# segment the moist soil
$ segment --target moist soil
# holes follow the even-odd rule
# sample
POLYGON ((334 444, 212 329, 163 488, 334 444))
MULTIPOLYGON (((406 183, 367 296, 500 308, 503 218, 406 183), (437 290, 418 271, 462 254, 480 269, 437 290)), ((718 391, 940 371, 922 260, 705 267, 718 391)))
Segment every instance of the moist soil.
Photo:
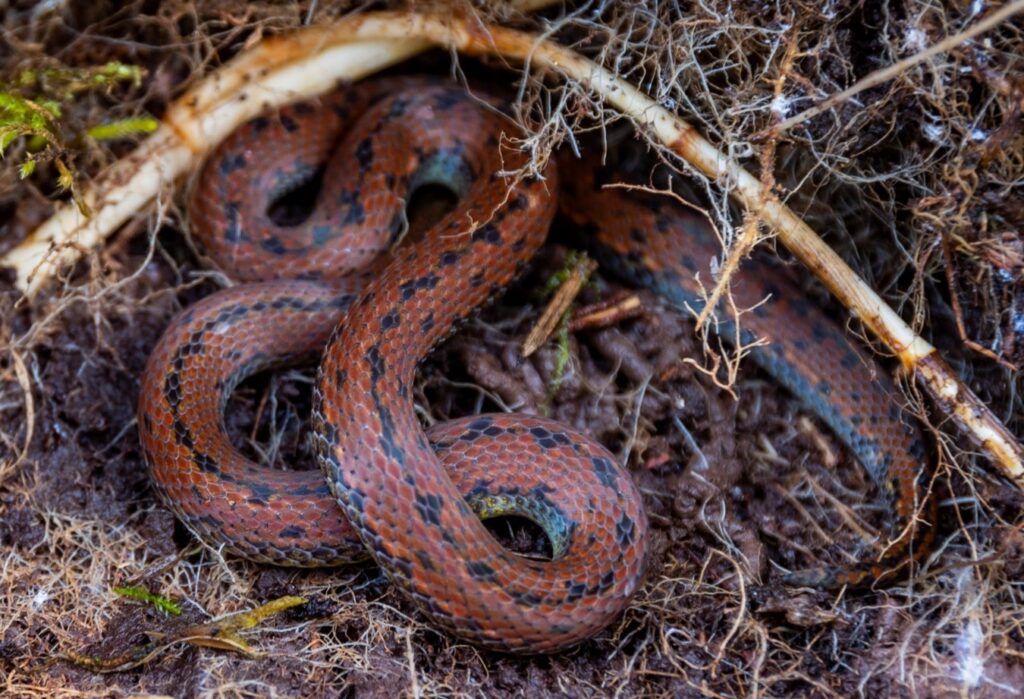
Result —
MULTIPOLYGON (((480 651, 438 631, 372 567, 289 571, 222 557, 198 544, 154 496, 134 427, 140 377, 149 352, 175 313, 219 287, 182 234, 186 215, 177 200, 158 217, 143 213, 79 265, 67 286, 51 288, 31 303, 20 302, 10 276, 0 280, 5 355, 0 422, 6 468, 0 486, 0 662, 9 696, 432 696, 953 696, 1012 697, 1024 691, 1024 621, 1013 582, 1021 576, 1020 496, 930 431, 939 470, 938 552, 913 579, 876 590, 831 592, 787 588, 778 581, 785 571, 842 564, 876 554, 888 539, 888 505, 865 473, 823 425, 749 362, 730 386, 714 371, 690 317, 646 290, 630 290, 599 270, 577 300, 577 308, 636 293, 641 311, 608 325, 574 332, 523 360, 518 349, 544 307, 540 291, 564 267, 572 249, 566 223, 557 220, 551 239, 523 279, 431 354, 421 367, 415 396, 425 422, 503 409, 550 416, 600 440, 626 464, 642 492, 650 523, 651 549, 644 584, 623 616, 594 639, 554 656, 521 658, 480 651), (99 673, 103 661, 127 657, 155 638, 287 596, 304 595, 310 603, 266 618, 243 636, 254 655, 182 642, 169 645, 128 671, 99 673), (134 584, 181 607, 179 617, 113 591, 134 584)), ((275 12, 255 2, 244 19, 230 14, 242 5, 223 4, 220 25, 202 14, 205 31, 238 32, 212 55, 194 47, 171 51, 172 38, 195 37, 197 19, 174 13, 177 34, 166 33, 169 9, 139 2, 134 17, 102 21, 95 11, 68 11, 42 45, 1 53, 8 74, 28 54, 57 57, 65 65, 91 65, 114 59, 143 63, 150 73, 141 86, 116 88, 157 116, 206 61, 224 60, 259 34, 296 26, 306 6, 275 12), (59 36, 73 36, 78 50, 55 48, 59 36)), ((225 418, 235 444, 257 461, 282 468, 313 468, 307 429, 313 366, 255 376, 235 391, 225 418)), ((927 331, 979 393, 1020 430, 1009 374, 963 347, 939 276, 921 287, 932 321, 927 331)), ((24 181, 11 176, 17 160, 4 160, 0 249, 9 249, 53 209, 52 163, 24 181)), ((893 273, 896 245, 865 251, 853 235, 833 241, 866 277, 899 283, 913 273, 893 273)), ((494 535, 522 552, 544 552, 544 538, 520 520, 490 522, 494 535)), ((75 164, 83 182, 132 144, 120 142, 80 156, 75 164)), ((91 94, 71 109, 69 119, 88 121, 117 98, 91 94)), ((402 67, 403 72, 448 70, 449 55, 439 53, 402 67)), ((805 291, 828 316, 845 317, 830 298, 808 280, 805 291)), ((827 221, 836 211, 817 198, 808 216, 827 221)), ((464 63, 475 76, 498 68, 464 63)), ((807 278, 792 264, 781 273, 807 278)))

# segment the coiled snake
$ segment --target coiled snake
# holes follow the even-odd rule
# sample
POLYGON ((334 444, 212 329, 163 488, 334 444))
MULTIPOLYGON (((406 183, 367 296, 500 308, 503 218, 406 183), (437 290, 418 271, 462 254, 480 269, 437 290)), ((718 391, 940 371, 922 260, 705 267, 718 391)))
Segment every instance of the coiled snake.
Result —
MULTIPOLYGON (((157 491, 191 531, 253 560, 290 565, 333 565, 372 556, 390 578, 439 624, 480 645, 504 651, 533 653, 559 649, 596 633, 622 610, 639 583, 646 550, 646 519, 637 489, 609 452, 591 440, 549 420, 511 415, 482 415, 445 423, 424 432, 414 411, 411 390, 416 365, 455 325, 514 279, 541 245, 558 205, 588 232, 594 253, 607 267, 635 282, 653 286, 674 302, 700 306, 694 277, 718 251, 704 224, 690 211, 658 199, 600 191, 592 173, 563 174, 561 199, 555 165, 533 176, 516 176, 527 160, 501 138, 510 127, 500 113, 452 86, 398 79, 371 82, 249 122, 226 141, 206 164, 191 203, 193 233, 215 263, 245 283, 216 293, 183 311, 161 338, 146 367, 139 405, 140 436, 157 491), (315 452, 324 473, 275 471, 248 462, 230 443, 222 423, 226 399, 241 379, 268 367, 317 359, 321 354, 312 418, 315 452), (418 241, 388 253, 405 224, 404 203, 412 190, 427 183, 441 183, 458 194, 460 203, 418 241), (533 561, 504 550, 483 527, 479 518, 515 513, 537 521, 552 542, 554 561, 533 561), (328 159, 317 207, 301 226, 279 227, 267 213, 268 202, 311 175, 328 159)), ((833 323, 815 314, 783 281, 747 274, 732 288, 738 304, 754 306, 768 292, 773 300, 748 316, 745 329, 774 340, 757 360, 822 417, 883 486, 896 485, 896 526, 906 526, 920 504, 919 482, 923 452, 915 430, 904 425, 887 382, 833 323)), ((908 533, 882 560, 803 582, 860 583, 906 565, 908 533)))

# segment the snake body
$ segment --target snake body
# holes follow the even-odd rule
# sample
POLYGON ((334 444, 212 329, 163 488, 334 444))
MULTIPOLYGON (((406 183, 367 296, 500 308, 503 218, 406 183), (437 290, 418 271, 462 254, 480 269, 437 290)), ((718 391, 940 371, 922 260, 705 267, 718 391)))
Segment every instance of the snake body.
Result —
MULTIPOLYGON (((508 125, 497 110, 468 99, 460 88, 400 79, 372 82, 254 120, 227 139, 204 167, 191 204, 193 233, 214 263, 248 282, 214 294, 180 313, 159 341, 148 362, 139 398, 140 436, 157 492, 194 533, 253 560, 289 565, 334 565, 372 556, 398 586, 439 624, 480 645, 503 651, 531 653, 560 649, 595 634, 620 612, 639 583, 646 551, 646 521, 638 491, 610 453, 595 442, 546 419, 507 415, 476 416, 421 429, 410 391, 418 362, 464 318, 515 278, 543 242, 557 205, 558 175, 553 165, 531 177, 512 178, 526 158, 501 142, 508 125), (223 426, 223 410, 234 385, 257 370, 314 359, 321 354, 312 418, 314 448, 323 473, 270 471, 247 460, 232 446, 223 426), (388 253, 404 228, 404 201, 416 186, 440 182, 460 196, 460 204, 417 241, 388 253), (510 553, 494 540, 479 519, 506 514, 524 515, 541 525, 552 544, 553 561, 534 561, 510 553), (315 172, 330 155, 317 206, 302 226, 280 227, 268 216, 267 202, 315 172)), ((897 524, 910 522, 919 498, 920 450, 914 430, 903 425, 885 381, 833 324, 817 325, 789 289, 776 288, 783 301, 761 307, 744 326, 775 341, 760 360, 845 440, 872 475, 885 486, 895 483, 897 524)), ((594 233, 595 252, 625 277, 654 286, 676 303, 697 303, 694 271, 717 252, 690 211, 627 196, 599 197, 593 177, 578 173, 560 198, 564 211, 594 233)), ((882 578, 907 560, 905 535, 898 551, 866 566, 804 580, 821 584, 882 578)), ((743 293, 759 300, 772 282, 743 281, 743 293)))
MULTIPOLYGON (((846 585, 858 587, 891 580, 905 574, 929 552, 934 538, 935 500, 927 496, 930 475, 925 444, 917 426, 904 418, 893 382, 877 363, 849 340, 843 327, 807 301, 802 291, 779 270, 762 260, 748 259, 729 285, 732 306, 719 308, 716 333, 731 344, 745 346, 749 357, 813 411, 846 445, 893 504, 893 539, 881 557, 844 568, 816 568, 787 575, 787 583, 833 588, 846 585), (734 308, 744 311, 739 327, 733 319, 734 308)), ((635 285, 653 289, 679 308, 700 312, 721 245, 704 217, 662 196, 604 188, 594 168, 574 169, 575 177, 563 179, 562 211, 580 227, 591 252, 605 269, 635 285)))

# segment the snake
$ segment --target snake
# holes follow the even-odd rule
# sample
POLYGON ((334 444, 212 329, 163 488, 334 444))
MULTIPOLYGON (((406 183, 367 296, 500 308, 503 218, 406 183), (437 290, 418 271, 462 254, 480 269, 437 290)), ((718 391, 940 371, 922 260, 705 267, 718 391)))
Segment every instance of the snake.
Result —
MULTIPOLYGON (((139 437, 156 494, 195 535, 231 554, 280 566, 333 566, 371 559, 436 625, 483 648, 528 655, 562 650, 596 634, 621 614, 642 581, 649 547, 647 520, 638 488, 613 454, 592 439, 547 418, 504 413, 468 416, 423 428, 412 395, 417 366, 437 344, 520 275, 539 250, 558 211, 579 227, 600 263, 625 280, 653 288, 674 305, 700 308, 700 275, 719 250, 706 220, 660 197, 606 189, 592 169, 553 161, 539 168, 515 139, 522 138, 499 99, 433 79, 389 78, 363 82, 256 117, 231 134, 203 164, 189 199, 191 235, 207 259, 238 282, 180 311, 155 345, 142 376, 138 409, 139 437), (312 397, 311 442, 321 472, 264 468, 244 456, 232 443, 223 420, 229 396, 242 380, 262 370, 319 361, 312 397), (499 544, 482 521, 511 514, 536 522, 551 543, 550 561, 519 555, 499 544), (416 239, 406 241, 408 198, 425 185, 441 185, 456 195, 454 208, 416 239), (283 196, 318 175, 322 179, 315 205, 303 222, 278 223, 269 207, 283 196)), ((766 336, 772 341, 750 355, 826 423, 895 502, 893 527, 900 533, 881 557, 844 569, 797 573, 788 582, 821 586, 858 585, 891 577, 924 555, 930 527, 917 526, 925 498, 926 463, 920 433, 903 419, 890 378, 774 271, 747 266, 732 286, 734 299, 753 308, 740 327, 718 326, 724 337, 766 336)))

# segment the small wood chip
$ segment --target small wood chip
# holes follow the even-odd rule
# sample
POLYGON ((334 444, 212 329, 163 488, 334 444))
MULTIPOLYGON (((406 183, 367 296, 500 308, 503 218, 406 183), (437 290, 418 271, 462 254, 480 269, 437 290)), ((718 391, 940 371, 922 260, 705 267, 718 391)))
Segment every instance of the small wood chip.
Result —
POLYGON ((597 328, 605 328, 627 319, 640 316, 644 310, 639 296, 631 291, 614 295, 597 303, 579 308, 573 315, 569 328, 571 332, 597 328))
POLYGON ((530 356, 546 342, 557 328, 564 315, 586 283, 591 273, 597 269, 597 262, 585 256, 581 256, 568 268, 566 279, 555 292, 544 311, 523 343, 521 353, 524 358, 530 356))

